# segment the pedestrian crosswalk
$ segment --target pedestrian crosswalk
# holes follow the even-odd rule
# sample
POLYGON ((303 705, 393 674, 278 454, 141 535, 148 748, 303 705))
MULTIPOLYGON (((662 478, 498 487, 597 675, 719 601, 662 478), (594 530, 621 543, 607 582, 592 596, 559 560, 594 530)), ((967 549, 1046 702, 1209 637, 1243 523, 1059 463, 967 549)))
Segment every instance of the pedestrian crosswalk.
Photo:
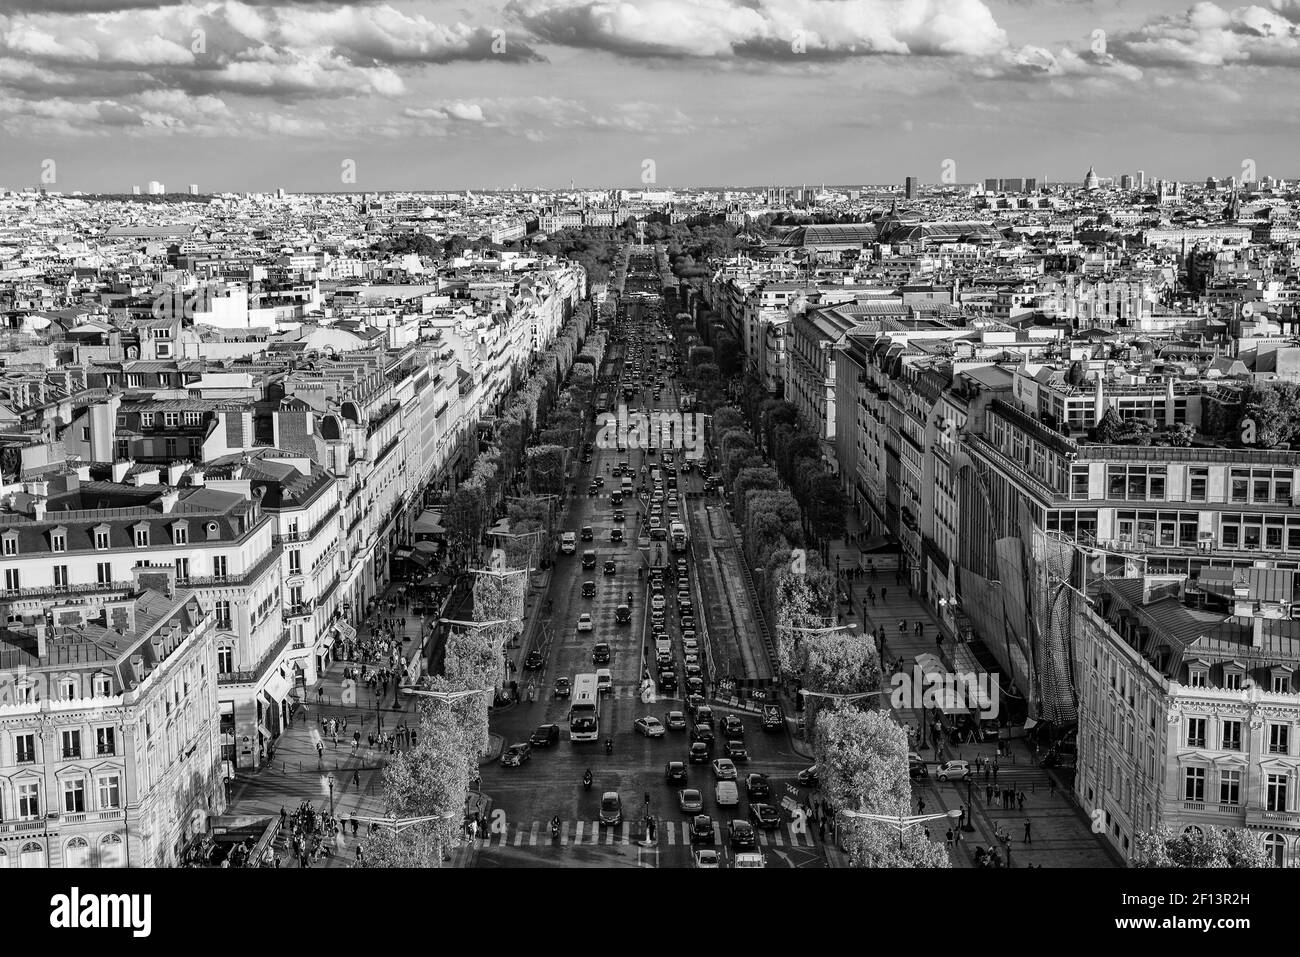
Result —
MULTIPOLYGON (((645 836, 644 825, 639 821, 634 824, 626 820, 617 825, 603 825, 596 821, 562 821, 558 837, 552 837, 550 821, 540 821, 503 825, 477 837, 478 847, 504 847, 628 845, 642 841, 645 836)), ((785 822, 777 829, 756 831, 760 846, 787 847, 813 847, 817 843, 810 831, 795 822, 785 822)), ((657 822, 656 837, 660 845, 687 845, 691 843, 690 822, 684 821, 657 822)), ((722 822, 713 821, 712 844, 721 846, 727 838, 722 822)))

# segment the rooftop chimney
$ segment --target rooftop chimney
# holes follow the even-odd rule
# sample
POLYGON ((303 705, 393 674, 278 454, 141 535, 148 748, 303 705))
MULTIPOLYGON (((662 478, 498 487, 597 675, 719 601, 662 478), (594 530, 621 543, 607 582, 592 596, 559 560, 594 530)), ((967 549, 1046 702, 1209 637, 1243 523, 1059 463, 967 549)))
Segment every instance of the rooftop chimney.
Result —
POLYGON ((33 500, 33 513, 35 521, 40 522, 44 521, 46 517, 47 507, 47 502, 45 498, 37 498, 33 500))
POLYGON ((1166 381, 1166 392, 1164 408, 1164 424, 1166 428, 1173 428, 1175 424, 1175 394, 1174 381, 1171 375, 1166 381))
POLYGON ((178 486, 181 478, 184 474, 189 464, 181 460, 168 464, 167 485, 174 487, 178 486))
POLYGON ((112 467, 112 481, 115 483, 123 483, 127 474, 134 464, 132 460, 128 459, 118 459, 113 462, 112 467))
POLYGON ((47 627, 43 620, 35 625, 35 634, 38 646, 38 659, 43 662, 47 654, 47 627))
POLYGON ((174 511, 179 499, 179 491, 175 488, 169 488, 159 499, 160 505, 164 514, 170 514, 174 511))
POLYGON ((1094 426, 1100 425, 1106 409, 1106 399, 1104 394, 1103 379, 1102 375, 1099 373, 1096 379, 1096 387, 1095 391, 1093 412, 1094 426))

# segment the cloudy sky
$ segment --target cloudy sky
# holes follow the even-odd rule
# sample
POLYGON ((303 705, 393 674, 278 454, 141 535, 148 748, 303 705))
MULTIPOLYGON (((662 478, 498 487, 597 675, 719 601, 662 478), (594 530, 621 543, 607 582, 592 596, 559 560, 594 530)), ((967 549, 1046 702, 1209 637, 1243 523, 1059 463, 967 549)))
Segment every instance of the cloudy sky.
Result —
POLYGON ((949 159, 962 183, 1000 175, 1078 181, 1091 163, 1104 176, 1143 168, 1151 175, 1191 178, 1237 173, 1249 158, 1262 175, 1297 176, 1300 0, 1269 0, 1242 6, 1180 0, 385 0, 369 3, 278 0, 0 0, 0 186, 38 185, 44 162, 61 190, 123 190, 155 178, 173 189, 297 190, 639 185, 650 166, 659 185, 898 182, 908 173, 934 183, 949 159), (355 184, 342 180, 347 160, 355 167, 355 184))

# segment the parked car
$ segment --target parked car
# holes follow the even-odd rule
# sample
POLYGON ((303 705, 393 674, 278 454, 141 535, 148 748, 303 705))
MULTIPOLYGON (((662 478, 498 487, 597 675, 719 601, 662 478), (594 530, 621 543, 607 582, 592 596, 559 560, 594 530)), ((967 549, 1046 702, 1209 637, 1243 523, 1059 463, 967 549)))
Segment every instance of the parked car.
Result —
POLYGON ((518 767, 531 758, 531 746, 527 743, 518 743, 512 745, 502 754, 501 761, 502 766, 509 767, 518 767))
POLYGON ((534 747, 549 747, 559 742, 560 730, 557 724, 542 724, 534 731, 529 740, 529 744, 534 747))

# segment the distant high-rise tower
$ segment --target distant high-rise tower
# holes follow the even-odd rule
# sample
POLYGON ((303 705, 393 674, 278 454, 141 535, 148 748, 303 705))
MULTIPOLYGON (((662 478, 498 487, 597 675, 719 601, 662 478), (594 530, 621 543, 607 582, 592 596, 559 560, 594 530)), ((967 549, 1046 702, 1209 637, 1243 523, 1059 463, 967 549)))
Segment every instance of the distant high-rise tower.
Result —
POLYGON ((915 199, 918 185, 916 177, 912 176, 907 176, 905 180, 905 193, 906 199, 911 200, 915 199))
POLYGON ((1120 188, 1124 190, 1131 190, 1133 187, 1133 177, 1128 174, 1122 174, 1120 178, 1120 188))
POLYGON ((160 195, 165 193, 165 185, 157 181, 149 181, 147 191, 151 195, 160 195))
POLYGON ((1139 190, 1145 190, 1147 186, 1146 174, 1144 170, 1137 170, 1137 186, 1139 190))
POLYGON ((1000 180, 996 178, 987 178, 984 182, 984 192, 997 193, 1000 189, 1000 180))
POLYGON ((131 187, 132 195, 141 195, 141 187, 138 185, 134 185, 131 187))
POLYGON ((1004 178, 1000 181, 1002 192, 1017 193, 1023 192, 1024 187, 1024 182, 1023 178, 1004 178))
POLYGON ((1100 188, 1100 179, 1091 165, 1084 179, 1084 190, 1095 190, 1100 188))
POLYGON ((188 191, 190 196, 197 196, 199 192, 199 188, 197 184, 189 184, 188 191))
POLYGON ((1029 177, 1024 179, 1024 190, 1028 193, 1033 193, 1037 191, 1038 186, 1036 177, 1029 177))
POLYGON ((286 192, 284 188, 277 188, 277 199, 284 199, 286 195, 286 192))

